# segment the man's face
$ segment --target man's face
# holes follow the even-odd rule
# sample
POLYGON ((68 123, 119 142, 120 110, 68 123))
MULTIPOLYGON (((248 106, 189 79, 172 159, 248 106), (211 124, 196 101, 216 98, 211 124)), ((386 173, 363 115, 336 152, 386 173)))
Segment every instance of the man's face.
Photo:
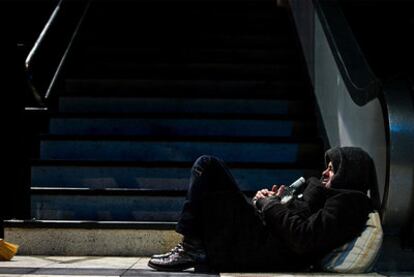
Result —
POLYGON ((326 188, 330 188, 331 186, 331 182, 333 178, 334 174, 334 172, 332 162, 329 162, 328 166, 327 167, 322 173, 322 185, 326 187, 326 188))

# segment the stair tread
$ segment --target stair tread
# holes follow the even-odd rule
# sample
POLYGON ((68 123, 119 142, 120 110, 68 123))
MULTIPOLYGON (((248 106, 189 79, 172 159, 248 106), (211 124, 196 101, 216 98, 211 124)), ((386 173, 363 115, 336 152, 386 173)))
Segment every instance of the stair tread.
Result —
POLYGON ((171 221, 167 222, 163 221, 158 222, 154 221, 108 221, 80 220, 17 220, 5 220, 3 225, 7 228, 76 228, 99 229, 133 229, 166 230, 175 229, 176 221, 171 221))
POLYGON ((76 193, 74 194, 47 194, 43 193, 39 194, 32 193, 31 201, 32 207, 32 217, 39 219, 100 220, 117 220, 128 221, 132 220, 143 221, 176 221, 179 217, 180 211, 185 200, 185 196, 137 195, 126 196, 125 194, 119 195, 101 195, 91 194, 85 195, 76 193))
POLYGON ((145 79, 119 79, 109 78, 105 79, 99 78, 84 78, 80 79, 66 79, 64 96, 97 96, 136 97, 140 96, 163 97, 171 97, 210 98, 220 98, 225 99, 236 98, 289 99, 295 99, 304 97, 309 99, 311 94, 309 88, 304 85, 304 82, 293 81, 249 80, 177 80, 155 79, 151 80, 145 79))
POLYGON ((95 113, 75 112, 71 113, 63 112, 51 112, 48 118, 55 119, 80 119, 84 120, 107 119, 134 120, 144 119, 177 120, 203 120, 212 120, 235 121, 243 120, 250 121, 279 121, 310 122, 315 122, 315 114, 273 114, 269 115, 263 114, 256 114, 252 115, 244 114, 238 114, 202 113, 189 114, 187 113, 173 113, 169 114, 163 113, 140 113, 136 112, 126 113, 111 113, 99 112, 95 113))
MULTIPOLYGON (((308 110, 314 108, 314 103, 311 97, 306 95, 300 95, 289 96, 288 94, 278 95, 273 95, 273 98, 269 97, 264 97, 259 94, 253 95, 251 99, 246 98, 241 95, 237 98, 230 98, 232 95, 222 95, 220 99, 215 95, 209 98, 204 95, 195 95, 190 99, 187 94, 180 97, 176 91, 173 99, 169 93, 157 93, 157 96, 150 92, 138 94, 134 92, 125 92, 119 91, 118 94, 111 95, 110 93, 106 96, 99 92, 92 92, 81 95, 66 95, 60 97, 60 104, 65 104, 70 101, 80 101, 89 104, 90 101, 97 103, 110 101, 114 105, 122 105, 124 108, 129 102, 129 105, 139 105, 151 103, 151 106, 163 104, 168 101, 171 107, 185 108, 191 105, 215 105, 238 106, 242 106, 252 109, 261 104, 267 108, 271 105, 279 104, 302 105, 308 110), (95 97, 93 94, 97 94, 95 97)), ((136 110, 131 109, 127 111, 131 116, 148 114, 148 116, 160 114, 158 110, 152 110, 147 108, 144 112, 140 109, 136 110)), ((58 112, 64 114, 74 113, 79 114, 89 114, 90 110, 84 111, 76 107, 70 109, 70 112, 65 110, 59 110, 58 112)), ((199 114, 203 116, 208 116, 208 109, 194 109, 192 114, 199 114)), ((172 111, 178 116, 189 113, 176 108, 172 111)), ((223 116, 228 117, 232 115, 227 112, 222 111, 214 111, 219 116, 223 116)), ((95 110, 95 114, 108 114, 109 109, 95 110)), ((166 106, 162 114, 171 113, 172 108, 166 106)), ((235 111, 238 115, 243 114, 244 109, 235 111)), ((276 111, 272 113, 268 112, 269 116, 278 114, 284 116, 276 111)), ((213 94, 218 94, 221 92, 216 92, 213 94)), ((121 114, 125 112, 120 112, 116 114, 121 114)), ((115 114, 112 110, 111 114, 115 114)))
POLYGON ((156 189, 130 188, 96 188, 74 187, 46 187, 32 186, 30 189, 32 195, 38 194, 47 195, 75 195, 98 196, 153 196, 184 197, 186 194, 186 190, 156 189))
POLYGON ((243 191, 252 195, 257 185, 254 181, 285 180, 319 171, 323 143, 315 134, 315 104, 308 81, 301 67, 303 63, 287 11, 271 1, 184 1, 144 0, 140 1, 123 1, 121 5, 114 5, 110 2, 92 2, 87 16, 83 24, 61 83, 56 109, 50 112, 48 133, 39 135, 40 144, 38 158, 31 161, 32 178, 31 191, 32 216, 41 219, 86 219, 81 221, 63 220, 7 222, 16 226, 78 228, 173 229, 184 199, 189 171, 195 159, 202 154, 221 156, 233 171, 243 191), (215 132, 204 132, 206 126, 215 132), (127 133, 133 127, 141 130, 127 133), (108 15, 118 20, 107 20, 108 15), (270 128, 278 128, 278 133, 270 128))
POLYGON ((85 135, 89 134, 98 135, 112 135, 127 136, 131 135, 144 136, 163 135, 167 137, 180 136, 229 136, 262 137, 295 137, 304 136, 308 137, 315 136, 315 123, 309 120, 270 119, 234 118, 229 119, 219 118, 193 118, 188 116, 185 118, 170 118, 164 117, 129 118, 103 117, 50 117, 49 133, 56 135, 85 135))
POLYGON ((82 61, 82 68, 71 74, 71 77, 76 77, 113 78, 117 77, 128 78, 145 78, 149 80, 157 80, 161 78, 178 79, 186 78, 190 80, 204 79, 204 78, 220 80, 285 80, 297 80, 303 78, 299 73, 300 68, 291 63, 287 64, 268 64, 248 63, 250 64, 240 63, 236 64, 230 63, 177 63, 173 64, 169 63, 145 63, 133 61, 122 61, 118 62, 101 60, 92 62, 82 61))
MULTIPOLYGON (((93 97, 90 92, 87 96, 69 95, 60 97, 59 101, 58 112, 66 114, 104 114, 111 115, 130 114, 131 116, 138 115, 148 117, 156 115, 158 118, 162 115, 176 117, 194 116, 194 118, 223 118, 240 117, 240 119, 255 118, 259 119, 268 116, 269 119, 276 118, 302 118, 309 117, 314 118, 314 102, 309 98, 305 96, 293 98, 293 96, 282 98, 260 98, 248 99, 244 98, 230 99, 229 96, 223 95, 221 99, 216 97, 212 98, 207 98, 199 96, 199 98, 182 98, 176 97, 172 98, 167 95, 157 95, 160 97, 154 97, 155 92, 149 97, 150 92, 146 93, 141 93, 140 97, 130 96, 137 93, 128 92, 128 94, 104 97, 103 92, 99 92, 99 96, 93 97)), ((217 90, 216 94, 222 93, 217 90)))
POLYGON ((130 136, 108 135, 64 135, 44 134, 40 134, 40 139, 44 141, 48 140, 59 141, 94 141, 98 139, 100 141, 135 141, 158 142, 163 141, 170 142, 207 142, 238 143, 236 142, 245 143, 265 143, 276 144, 280 143, 293 144, 302 143, 321 144, 321 139, 317 137, 307 137, 303 136, 299 137, 245 137, 233 136, 211 137, 189 136, 182 136, 168 137, 167 141, 165 136, 130 136))
POLYGON ((285 162, 295 163, 299 160, 314 162, 323 156, 321 141, 315 138, 305 140, 301 138, 296 139, 282 138, 254 138, 247 140, 243 138, 231 138, 224 140, 220 137, 199 137, 183 140, 183 138, 173 137, 167 140, 163 137, 149 139, 140 137, 133 140, 129 137, 105 139, 101 140, 76 136, 70 138, 63 136, 53 136, 49 139, 45 138, 40 141, 40 159, 71 160, 100 160, 163 161, 168 160, 193 161, 201 155, 206 153, 220 157, 226 161, 239 162, 256 162, 260 163, 285 162))
MULTIPOLYGON (((78 162, 60 161, 55 162, 51 161, 45 162, 33 162, 31 171, 32 179, 31 186, 43 188, 56 188, 54 187, 77 189, 75 188, 104 189, 126 189, 167 190, 177 190, 186 191, 188 187, 190 171, 193 162, 183 163, 177 163, 173 162, 156 164, 152 163, 129 163, 121 162, 121 164, 107 162, 103 163, 94 162, 90 163, 83 161, 78 162)), ((228 164, 228 165, 241 190, 246 191, 257 191, 267 184, 277 183, 280 184, 288 184, 302 176, 306 178, 320 175, 321 168, 308 168, 311 166, 317 166, 317 163, 309 164, 306 165, 298 163, 295 166, 287 164, 259 164, 255 163, 237 164, 228 164)))
MULTIPOLYGON (((273 81, 249 80, 222 80, 206 79, 194 80, 182 79, 176 80, 166 79, 150 80, 146 79, 128 78, 115 78, 111 79, 89 78, 67 78, 65 82, 117 82, 117 81, 134 83, 141 84, 139 83, 146 84, 160 84, 164 83, 179 84, 216 84, 214 83, 223 84, 265 84, 269 85, 274 84, 293 83, 295 82, 273 81)), ((301 87, 304 85, 298 84, 296 85, 301 87)))
POLYGON ((290 48, 263 49, 241 48, 208 48, 172 47, 165 48, 155 47, 151 48, 111 47, 91 47, 78 54, 86 61, 112 61, 117 62, 121 61, 150 62, 158 63, 164 61, 181 63, 186 62, 198 63, 203 62, 227 62, 231 61, 234 64, 243 64, 256 63, 260 60, 260 63, 275 63, 275 61, 297 61, 297 50, 290 48))
MULTIPOLYGON (((181 168, 190 169, 193 163, 194 162, 172 161, 155 162, 151 161, 146 162, 138 161, 115 161, 95 160, 97 161, 89 160, 58 160, 36 159, 31 161, 30 164, 35 167, 50 166, 75 167, 73 166, 90 167, 117 167, 121 168, 130 167, 157 168, 181 168)), ((314 163, 310 165, 307 163, 284 163, 280 162, 272 163, 257 163, 251 162, 247 163, 245 162, 241 163, 235 162, 225 162, 229 167, 235 169, 254 169, 258 168, 263 169, 291 169, 314 170, 320 170, 320 167, 314 163)))
MULTIPOLYGON (((138 198, 136 199, 142 198, 155 197, 160 199, 162 198, 166 198, 170 199, 175 198, 179 201, 183 201, 187 194, 187 189, 178 189, 174 190, 162 189, 145 189, 123 188, 98 188, 100 189, 92 188, 78 188, 56 187, 31 187, 30 192, 32 196, 53 197, 53 196, 64 197, 70 196, 87 197, 94 197, 94 201, 99 201, 99 197, 121 197, 138 198)), ((241 189, 244 195, 248 197, 253 197, 258 190, 245 190, 241 189)))

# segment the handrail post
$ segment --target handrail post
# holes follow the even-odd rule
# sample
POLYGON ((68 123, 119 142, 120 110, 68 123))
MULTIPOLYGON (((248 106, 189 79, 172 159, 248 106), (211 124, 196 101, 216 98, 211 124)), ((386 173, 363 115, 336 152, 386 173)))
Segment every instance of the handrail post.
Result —
MULTIPOLYGON (((23 150, 23 117, 25 101, 28 91, 24 69, 23 58, 19 50, 16 40, 15 34, 11 30, 2 34, 2 46, 5 50, 0 53, 1 66, 4 73, 2 83, 2 97, 4 114, 1 118, 1 123, 3 134, 1 137, 1 142, 3 147, 2 154, 3 161, 0 172, 2 177, 2 181, 0 185, 0 190, 3 198, 0 202, 0 221, 12 218, 25 218, 29 216, 30 212, 30 202, 28 185, 25 174, 27 171, 27 159, 23 150)), ((0 229, 3 233, 3 224, 0 229)))

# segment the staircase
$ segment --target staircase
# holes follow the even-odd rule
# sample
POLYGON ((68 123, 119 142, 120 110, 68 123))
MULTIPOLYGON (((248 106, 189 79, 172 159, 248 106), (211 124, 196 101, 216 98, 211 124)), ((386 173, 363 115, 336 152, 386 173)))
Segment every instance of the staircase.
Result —
MULTIPOLYGON (((10 222, 5 235, 23 241, 22 251, 31 254, 46 254, 29 245, 28 231, 38 228, 46 230, 43 237, 37 233, 30 238, 38 241, 51 235, 60 236, 59 247, 45 246, 47 254, 87 254, 146 255, 169 247, 179 238, 171 233, 181 210, 193 161, 202 154, 216 155, 227 162, 244 192, 249 195, 262 188, 277 184, 288 184, 301 176, 319 175, 323 156, 323 147, 316 128, 315 105, 309 82, 304 70, 302 56, 295 39, 294 29, 284 8, 277 7, 274 1, 231 1, 97 1, 92 3, 67 65, 62 87, 49 120, 49 132, 40 136, 39 160, 33 161, 31 169, 31 203, 33 220, 29 222, 10 222), (112 230, 104 239, 112 241, 116 236, 126 244, 135 244, 124 236, 133 236, 137 240, 146 240, 153 231, 160 248, 135 245, 125 253, 106 247, 107 253, 73 251, 62 245, 65 238, 73 243, 73 237, 81 241, 85 230, 94 233, 94 242, 99 239, 95 236, 101 228, 112 230), (169 241, 162 240, 164 236, 173 238, 169 241), (120 235, 116 229, 128 232, 120 235)), ((94 243, 90 248, 101 248, 94 243)))

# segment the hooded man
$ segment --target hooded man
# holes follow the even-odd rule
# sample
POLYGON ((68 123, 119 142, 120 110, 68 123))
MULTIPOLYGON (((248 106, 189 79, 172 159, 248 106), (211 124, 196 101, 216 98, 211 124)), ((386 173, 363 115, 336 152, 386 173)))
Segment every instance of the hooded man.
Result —
POLYGON ((325 154, 326 167, 320 179, 312 177, 307 180, 302 193, 296 196, 286 204, 280 202, 286 186, 273 186, 272 190, 264 189, 258 191, 252 201, 243 195, 223 161, 211 156, 202 156, 194 163, 187 196, 176 231, 183 235, 183 241, 166 254, 152 256, 148 264, 152 268, 163 271, 179 271, 194 267, 196 271, 295 271, 306 270, 317 265, 326 254, 356 237, 363 231, 369 214, 373 209, 373 205, 366 192, 376 192, 377 184, 374 163, 366 152, 356 147, 338 147, 328 150, 325 154))

